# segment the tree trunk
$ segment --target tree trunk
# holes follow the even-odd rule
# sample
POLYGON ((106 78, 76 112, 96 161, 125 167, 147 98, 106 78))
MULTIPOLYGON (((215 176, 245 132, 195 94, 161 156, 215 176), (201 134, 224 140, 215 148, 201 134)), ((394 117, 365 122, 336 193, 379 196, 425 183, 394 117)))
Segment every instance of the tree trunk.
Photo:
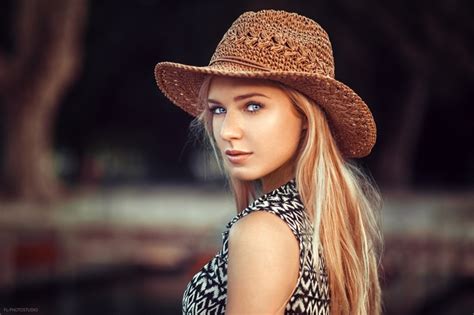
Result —
POLYGON ((13 29, 16 49, 14 57, 0 53, 0 91, 3 101, 5 117, 5 142, 3 166, 3 183, 9 196, 18 199, 41 201, 50 201, 60 196, 62 186, 54 171, 53 148, 53 128, 56 111, 62 97, 77 76, 82 54, 82 36, 86 10, 86 0, 66 0, 32 1, 25 0, 18 3, 16 23, 13 29))
POLYGON ((48 104, 39 104, 39 100, 33 101, 28 97, 21 96, 18 98, 5 101, 6 122, 5 127, 6 135, 4 169, 5 187, 10 196, 30 200, 49 201, 59 196, 61 186, 55 174, 52 156, 52 130, 53 112, 56 108, 43 106, 48 104))

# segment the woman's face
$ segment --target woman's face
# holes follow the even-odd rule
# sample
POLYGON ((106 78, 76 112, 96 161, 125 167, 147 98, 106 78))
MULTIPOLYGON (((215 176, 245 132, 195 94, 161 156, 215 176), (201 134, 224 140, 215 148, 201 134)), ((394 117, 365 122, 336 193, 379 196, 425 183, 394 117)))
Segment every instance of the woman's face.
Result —
POLYGON ((261 80, 253 79, 241 79, 222 77, 214 77, 211 81, 208 96, 208 107, 212 115, 213 136, 224 159, 224 163, 231 176, 241 180, 256 180, 261 179, 264 187, 271 189, 283 184, 294 176, 294 160, 300 139, 303 125, 303 120, 286 94, 277 87, 261 80))

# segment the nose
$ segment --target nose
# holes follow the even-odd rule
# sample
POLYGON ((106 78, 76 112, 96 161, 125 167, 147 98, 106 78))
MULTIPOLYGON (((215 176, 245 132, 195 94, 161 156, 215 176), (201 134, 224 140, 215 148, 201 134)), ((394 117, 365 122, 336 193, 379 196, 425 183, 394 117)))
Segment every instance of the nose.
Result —
POLYGON ((234 112, 230 109, 226 114, 224 118, 220 127, 220 137, 224 140, 229 141, 234 139, 238 139, 242 137, 243 131, 241 127, 241 121, 239 116, 238 113, 234 112))

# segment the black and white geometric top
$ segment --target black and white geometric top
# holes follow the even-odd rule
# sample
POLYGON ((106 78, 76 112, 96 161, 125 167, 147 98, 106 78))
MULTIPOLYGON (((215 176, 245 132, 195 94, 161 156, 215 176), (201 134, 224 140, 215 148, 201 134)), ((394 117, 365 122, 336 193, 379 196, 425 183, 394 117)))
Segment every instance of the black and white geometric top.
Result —
POLYGON ((311 314, 324 315, 329 314, 330 304, 330 298, 329 281, 321 248, 318 253, 321 260, 321 267, 318 274, 314 266, 312 240, 312 224, 300 199, 294 178, 287 183, 272 191, 261 196, 233 218, 226 226, 226 230, 222 233, 223 245, 216 255, 191 279, 184 292, 182 303, 183 314, 225 314, 227 295, 228 239, 229 231, 233 224, 243 217, 255 211, 267 211, 275 214, 286 222, 299 242, 300 252, 300 260, 299 277, 294 291, 285 308, 285 314, 311 314))

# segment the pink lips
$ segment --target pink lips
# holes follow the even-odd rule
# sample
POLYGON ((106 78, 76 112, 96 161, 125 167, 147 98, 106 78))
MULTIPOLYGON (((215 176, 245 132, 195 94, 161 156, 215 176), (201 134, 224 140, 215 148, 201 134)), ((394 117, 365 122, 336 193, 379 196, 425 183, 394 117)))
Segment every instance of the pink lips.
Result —
POLYGON ((229 149, 224 151, 228 159, 231 163, 240 163, 246 160, 252 153, 253 152, 248 152, 237 150, 229 150, 229 149))

